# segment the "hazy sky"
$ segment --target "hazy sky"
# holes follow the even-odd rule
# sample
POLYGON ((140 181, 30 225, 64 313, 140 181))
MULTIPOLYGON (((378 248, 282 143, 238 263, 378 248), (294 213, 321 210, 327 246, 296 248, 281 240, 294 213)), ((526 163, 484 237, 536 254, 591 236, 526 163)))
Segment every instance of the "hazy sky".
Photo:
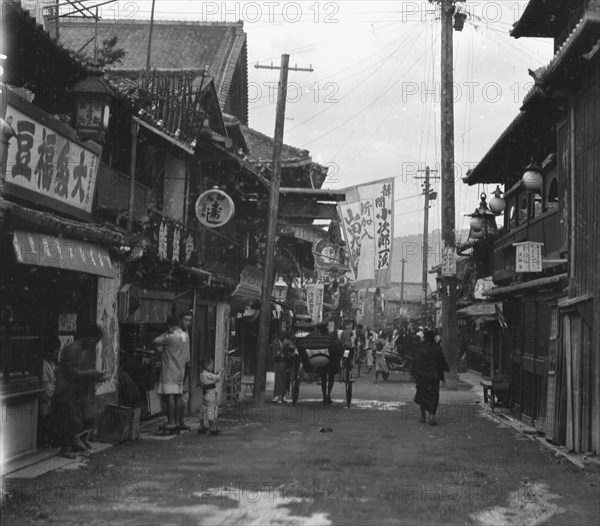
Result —
MULTIPOLYGON (((156 0, 156 19, 230 21, 243 20, 248 39, 250 126, 271 136, 274 130, 275 102, 278 71, 254 69, 255 63, 279 65, 282 52, 290 54, 290 64, 305 67, 312 65, 314 72, 290 72, 285 142, 293 146, 309 149, 314 160, 330 167, 330 175, 326 187, 339 188, 391 176, 396 177, 396 236, 422 232, 423 216, 419 182, 413 179, 417 167, 438 167, 440 155, 439 94, 440 58, 440 21, 434 5, 427 1, 388 1, 212 2, 169 0, 156 0)), ((467 189, 459 178, 479 160, 516 115, 532 80, 527 71, 547 64, 552 56, 552 42, 544 39, 512 39, 508 32, 525 8, 526 1, 501 0, 497 1, 466 1, 461 7, 470 14, 462 32, 455 32, 455 132, 457 229, 469 227, 462 214, 475 210, 480 190, 493 191, 492 187, 467 189)), ((118 1, 100 8, 103 18, 150 18, 151 0, 118 1)), ((441 227, 439 200, 430 211, 430 230, 441 227)))

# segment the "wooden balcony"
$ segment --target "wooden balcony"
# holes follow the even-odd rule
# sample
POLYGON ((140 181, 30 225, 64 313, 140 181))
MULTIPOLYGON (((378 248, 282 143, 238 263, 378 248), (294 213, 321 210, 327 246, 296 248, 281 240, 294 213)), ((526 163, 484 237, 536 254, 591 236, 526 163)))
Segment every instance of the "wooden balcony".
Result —
MULTIPOLYGON (((129 207, 130 177, 103 163, 101 163, 99 172, 97 188, 97 205, 105 209, 116 210, 122 212, 127 211, 129 207)), ((136 182, 134 196, 134 217, 138 219, 144 215, 148 208, 156 205, 156 193, 142 184, 136 182)))
POLYGON ((537 217, 529 219, 522 224, 507 232, 494 244, 493 257, 493 278, 495 283, 511 280, 517 277, 515 266, 516 249, 513 245, 520 242, 531 241, 543 243, 542 252, 542 258, 552 260, 560 259, 561 242, 560 237, 560 219, 559 208, 548 211, 537 217))

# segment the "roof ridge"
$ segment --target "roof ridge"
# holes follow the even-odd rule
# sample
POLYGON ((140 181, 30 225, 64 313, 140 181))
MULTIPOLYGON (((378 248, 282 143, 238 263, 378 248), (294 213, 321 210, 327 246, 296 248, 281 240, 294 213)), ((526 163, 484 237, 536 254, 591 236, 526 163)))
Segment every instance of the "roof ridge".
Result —
MULTIPOLYGON (((209 27, 213 26, 218 27, 230 27, 244 30, 243 29, 244 22, 242 20, 235 22, 213 21, 179 20, 172 20, 155 19, 153 25, 178 26, 176 25, 187 26, 209 27)), ((150 20, 144 19, 131 19, 98 19, 98 25, 143 25, 150 24, 150 20)), ((96 23, 87 19, 83 18, 65 18, 61 21, 61 25, 93 25, 96 23)))

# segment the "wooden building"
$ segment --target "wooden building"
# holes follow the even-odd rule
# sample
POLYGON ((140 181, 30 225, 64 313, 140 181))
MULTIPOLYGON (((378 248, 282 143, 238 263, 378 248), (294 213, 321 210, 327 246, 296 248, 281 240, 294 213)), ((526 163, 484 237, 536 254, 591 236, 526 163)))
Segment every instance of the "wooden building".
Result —
POLYGON ((99 216, 96 198, 102 153, 101 143, 90 140, 83 141, 71 124, 73 102, 69 95, 70 87, 94 73, 90 66, 54 41, 17 1, 3 2, 2 34, 3 72, 1 87, 2 147, 1 155, 0 230, 2 247, 0 348, 2 367, 0 373, 3 414, 1 429, 3 460, 8 462, 37 449, 38 400, 42 389, 42 359, 46 338, 57 335, 63 345, 70 343, 90 324, 100 324, 105 331, 94 361, 87 366, 111 372, 110 380, 97 386, 100 405, 117 402, 117 383, 119 339, 117 301, 124 265, 123 250, 136 242, 135 237, 124 230, 108 224, 99 216))
POLYGON ((599 211, 600 187, 598 176, 600 163, 600 0, 579 0, 567 3, 557 0, 531 0, 510 34, 514 37, 541 37, 554 39, 555 55, 547 66, 531 72, 536 84, 526 96, 519 114, 465 180, 469 184, 499 184, 503 186, 507 205, 504 215, 504 226, 498 239, 477 244, 473 250, 480 255, 491 247, 494 288, 486 293, 490 299, 503 301, 507 328, 504 352, 510 358, 512 407, 515 413, 544 431, 549 439, 576 452, 600 451, 600 275, 598 264, 600 249, 599 211), (532 255, 521 259, 523 242, 532 255), (541 247, 541 268, 535 244, 541 247), (527 167, 531 159, 537 162, 537 167, 527 167))

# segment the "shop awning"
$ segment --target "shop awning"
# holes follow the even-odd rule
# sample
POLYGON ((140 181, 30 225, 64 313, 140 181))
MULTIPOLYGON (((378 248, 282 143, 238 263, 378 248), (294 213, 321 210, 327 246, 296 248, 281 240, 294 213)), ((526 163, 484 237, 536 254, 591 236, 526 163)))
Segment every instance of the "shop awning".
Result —
POLYGON ((107 250, 101 247, 74 240, 55 237, 43 234, 20 231, 14 231, 13 245, 18 262, 23 264, 49 267, 88 273, 109 278, 114 278, 116 274, 116 269, 107 250))
POLYGON ((488 303, 482 303, 476 304, 460 309, 457 313, 459 317, 472 318, 482 318, 487 317, 495 319, 497 315, 496 312, 496 305, 502 310, 502 303, 486 302, 488 303))
POLYGON ((521 292, 526 290, 552 287, 560 285, 568 280, 568 274, 564 273, 558 275, 531 280, 504 287, 498 287, 484 292, 484 296, 492 298, 497 298, 511 295, 512 293, 521 292))

